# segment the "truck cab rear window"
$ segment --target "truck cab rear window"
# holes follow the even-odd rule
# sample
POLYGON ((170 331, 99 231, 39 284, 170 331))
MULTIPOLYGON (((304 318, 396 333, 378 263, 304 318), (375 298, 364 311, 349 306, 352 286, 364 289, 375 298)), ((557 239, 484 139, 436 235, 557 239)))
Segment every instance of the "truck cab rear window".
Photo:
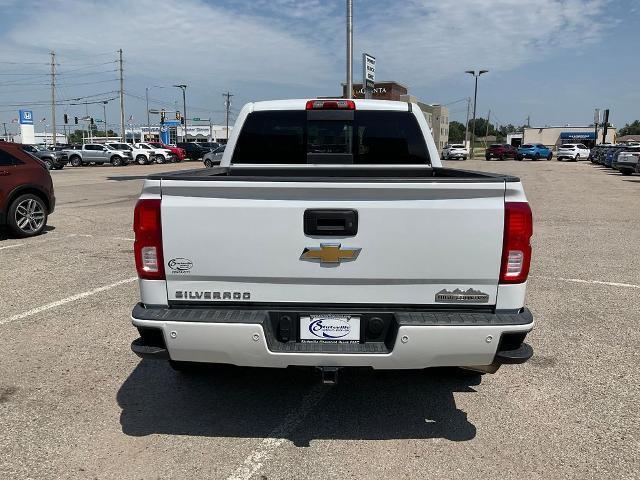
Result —
POLYGON ((322 158, 322 163, 383 164, 430 164, 429 154, 421 131, 415 117, 408 112, 360 110, 354 112, 353 119, 332 119, 324 120, 308 119, 306 111, 276 111, 254 112, 247 117, 234 150, 232 164, 301 164, 316 163, 318 158, 322 158))

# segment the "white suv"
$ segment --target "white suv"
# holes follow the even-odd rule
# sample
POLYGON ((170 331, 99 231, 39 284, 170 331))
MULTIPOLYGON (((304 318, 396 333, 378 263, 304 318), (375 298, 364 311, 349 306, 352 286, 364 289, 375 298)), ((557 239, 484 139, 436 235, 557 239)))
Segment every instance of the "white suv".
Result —
POLYGON ((460 159, 465 160, 469 157, 469 152, 465 145, 459 144, 454 144, 445 146, 442 152, 442 159, 460 159))
POLYGON ((590 149, 583 144, 564 144, 559 146, 557 152, 556 157, 558 161, 565 159, 569 159, 574 161, 578 161, 581 159, 585 160, 589 157, 590 149))

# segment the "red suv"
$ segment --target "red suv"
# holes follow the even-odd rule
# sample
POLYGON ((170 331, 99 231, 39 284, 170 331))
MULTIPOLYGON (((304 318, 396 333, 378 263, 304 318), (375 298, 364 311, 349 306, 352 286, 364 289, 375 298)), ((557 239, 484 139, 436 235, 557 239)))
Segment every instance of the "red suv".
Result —
POLYGON ((500 160, 504 160, 506 158, 510 158, 515 159, 517 155, 517 149, 511 145, 507 144, 491 144, 487 149, 485 154, 485 158, 487 161, 493 159, 491 158, 496 158, 500 160))
POLYGON ((7 225, 13 234, 20 237, 28 237, 40 234, 46 225, 48 216, 54 211, 55 201, 54 191, 51 176, 44 163, 36 157, 30 155, 22 150, 22 145, 0 141, 0 225, 7 225))
POLYGON ((159 142, 146 142, 150 145, 156 148, 163 148, 169 150, 176 155, 178 163, 186 158, 186 153, 184 149, 176 147, 159 142))

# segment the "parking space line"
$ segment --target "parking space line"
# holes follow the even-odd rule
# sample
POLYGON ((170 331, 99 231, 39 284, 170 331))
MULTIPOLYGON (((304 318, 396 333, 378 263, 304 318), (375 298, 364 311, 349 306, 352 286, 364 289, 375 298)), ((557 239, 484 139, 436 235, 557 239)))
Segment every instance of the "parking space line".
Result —
POLYGON ((544 278, 552 280, 568 282, 574 283, 589 284, 611 286, 625 288, 640 289, 640 285, 624 283, 611 282, 592 280, 586 280, 573 278, 541 277, 537 278, 544 278))
POLYGON ((131 277, 111 284, 100 287, 74 295, 57 301, 34 308, 25 312, 8 317, 0 320, 0 325, 5 325, 15 321, 20 320, 57 307, 103 292, 112 289, 121 285, 133 282, 137 280, 137 277, 131 277))
MULTIPOLYGON (((90 234, 74 234, 76 233, 63 236, 57 236, 53 237, 45 238, 41 241, 38 241, 30 243, 23 243, 11 245, 4 246, 0 246, 0 250, 19 247, 26 246, 41 245, 68 239, 75 238, 94 238, 98 236, 90 234)), ((115 240, 128 241, 132 242, 136 240, 133 238, 114 236, 104 236, 100 235, 99 237, 104 239, 111 240, 115 240)))
POLYGON ((227 480, 249 480, 262 468, 264 464, 272 455, 274 451, 284 443, 286 439, 293 431, 310 411, 319 403, 329 390, 328 387, 318 384, 311 389, 304 397, 299 407, 289 413, 286 417, 284 421, 269 434, 268 438, 264 438, 256 448, 247 456, 242 464, 231 475, 227 477, 227 480))
POLYGON ((0 246, 0 250, 8 249, 23 246, 26 244, 22 243, 21 244, 17 244, 5 246, 0 246))

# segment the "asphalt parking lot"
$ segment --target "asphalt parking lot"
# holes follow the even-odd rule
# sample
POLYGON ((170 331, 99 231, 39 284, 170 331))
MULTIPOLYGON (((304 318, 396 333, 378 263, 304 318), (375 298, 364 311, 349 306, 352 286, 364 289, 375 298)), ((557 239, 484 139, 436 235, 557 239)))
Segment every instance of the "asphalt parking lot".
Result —
POLYGON ((639 378, 640 368, 640 176, 625 177, 589 163, 468 161, 447 163, 460 168, 505 172, 521 177, 535 216, 534 254, 527 301, 538 322, 529 340, 537 352, 529 364, 502 368, 497 374, 480 377, 445 370, 398 372, 345 371, 336 387, 321 386, 315 372, 301 368, 278 371, 251 369, 209 370, 194 378, 174 373, 167 364, 139 360, 128 348, 136 333, 128 317, 138 298, 132 254, 132 211, 144 176, 150 172, 198 166, 194 163, 172 165, 68 168, 52 172, 58 204, 45 234, 28 240, 0 238, 0 479, 45 478, 137 479, 160 478, 270 479, 423 478, 427 479, 640 478, 639 378))

